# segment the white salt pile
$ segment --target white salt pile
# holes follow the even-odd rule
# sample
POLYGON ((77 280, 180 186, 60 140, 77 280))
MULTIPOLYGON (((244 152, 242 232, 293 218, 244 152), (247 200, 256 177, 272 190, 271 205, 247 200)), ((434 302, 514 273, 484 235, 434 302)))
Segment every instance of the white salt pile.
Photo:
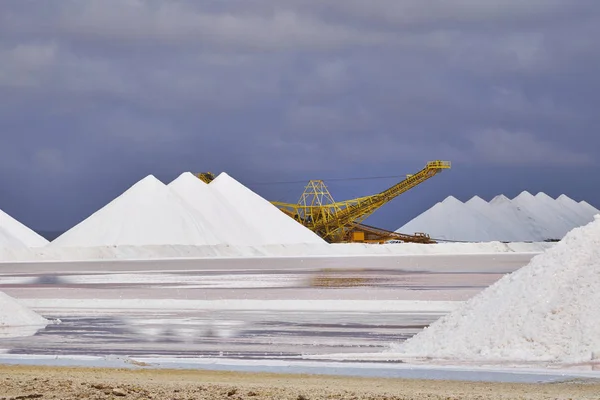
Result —
POLYGON ((515 207, 519 208, 531 218, 535 221, 545 221, 539 224, 543 227, 544 239, 561 239, 573 226, 567 226, 558 214, 557 216, 550 207, 539 197, 534 196, 525 190, 512 200, 512 203, 515 207))
POLYGON ((222 242, 217 235, 218 230, 214 227, 199 213, 193 209, 154 176, 150 175, 138 182, 120 196, 53 241, 49 246, 74 247, 113 246, 184 245, 215 245, 222 242))
POLYGON ((26 246, 23 242, 18 239, 4 228, 0 225, 0 248, 7 249, 17 249, 26 248, 26 246))
POLYGON ((497 229, 486 216, 475 209, 467 206, 452 196, 450 196, 442 202, 437 204, 419 217, 402 227, 403 232, 413 233, 416 232, 427 232, 431 237, 439 239, 451 239, 460 235, 462 241, 490 241, 495 240, 493 230, 497 229), (430 227, 427 231, 420 230, 422 226, 430 227))
MULTIPOLYGON (((488 229, 487 239, 490 241, 514 242, 523 241, 527 236, 522 234, 521 228, 519 227, 520 223, 516 214, 504 208, 502 204, 506 202, 510 204, 510 200, 503 196, 499 196, 495 198, 489 203, 477 196, 475 196, 465 203, 468 209, 475 210, 486 216, 488 225, 483 227, 488 229)), ((479 235, 474 241, 483 241, 479 235)), ((478 221, 478 226, 481 230, 481 221, 478 221)), ((458 236, 463 236, 459 232, 458 236)))
POLYGON ((436 321, 428 328, 402 344, 394 345, 392 351, 407 357, 428 357, 438 359, 505 361, 537 361, 571 363, 590 361, 600 350, 600 258, 600 215, 593 222, 569 232, 562 241, 531 260, 528 265, 503 278, 449 314, 436 321))
POLYGON ((187 172, 182 174, 167 186, 182 198, 187 204, 198 212, 202 214, 209 223, 218 230, 218 235, 225 243, 233 245, 258 245, 262 244, 262 238, 257 229, 250 226, 236 208, 228 207, 227 201, 220 193, 212 190, 210 186, 199 179, 190 172, 187 172))
POLYGON ((27 336, 44 327, 49 323, 49 321, 19 303, 11 297, 0 291, 0 338, 23 336, 27 336))
POLYGON ((32 230, 0 209, 0 226, 13 236, 25 245, 31 247, 42 247, 48 244, 47 240, 32 230))
POLYGON ((442 202, 438 203, 397 230, 403 233, 425 232, 435 239, 455 241, 472 241, 481 242, 492 241, 515 242, 538 242, 555 239, 560 240, 569 230, 590 223, 596 214, 600 214, 599 210, 584 202, 578 203, 563 194, 556 200, 542 192, 534 196, 527 192, 523 192, 512 200, 503 195, 496 196, 489 203, 476 196, 464 204, 451 196, 442 202))
POLYGON ((585 201, 584 201, 579 202, 579 203, 582 209, 589 215, 591 214, 594 215, 600 214, 600 211, 585 201))
POLYGON ((577 224, 580 226, 587 224, 589 221, 590 217, 594 215, 594 212, 590 212, 590 210, 586 210, 585 207, 575 201, 567 196, 563 194, 556 199, 557 203, 564 209, 568 209, 574 217, 577 224))
POLYGON ((238 210, 248 224, 258 230, 259 234, 264 245, 276 244, 325 243, 319 236, 282 212, 272 204, 225 173, 221 173, 217 178, 210 183, 211 189, 218 193, 226 201, 229 208, 238 210))

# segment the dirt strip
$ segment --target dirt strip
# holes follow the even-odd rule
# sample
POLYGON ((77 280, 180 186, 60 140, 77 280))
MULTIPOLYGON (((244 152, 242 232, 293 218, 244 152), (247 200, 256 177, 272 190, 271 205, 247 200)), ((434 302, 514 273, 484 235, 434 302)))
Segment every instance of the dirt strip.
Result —
POLYGON ((577 381, 547 384, 521 384, 389 379, 380 379, 303 375, 293 375, 210 371, 168 370, 48 367, 34 366, 0 366, 0 399, 22 400, 29 399, 148 399, 163 400, 220 399, 236 400, 243 399, 261 400, 266 399, 282 400, 347 399, 361 400, 366 399, 550 399, 600 399, 600 383, 596 381, 577 381))

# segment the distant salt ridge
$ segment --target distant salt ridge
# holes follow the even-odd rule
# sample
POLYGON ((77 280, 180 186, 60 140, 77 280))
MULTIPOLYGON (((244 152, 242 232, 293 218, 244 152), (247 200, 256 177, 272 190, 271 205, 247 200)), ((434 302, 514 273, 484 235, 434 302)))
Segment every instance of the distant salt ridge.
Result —
POLYGON ((257 229, 251 227, 237 209, 227 206, 227 202, 219 192, 212 190, 212 186, 205 183, 189 172, 182 174, 167 186, 181 197, 190 206, 203 215, 210 224, 218 230, 218 235, 225 243, 233 245, 258 245, 262 244, 263 240, 257 229))
POLYGON ((572 214, 576 217, 577 225, 584 225, 588 222, 590 218, 595 213, 592 213, 587 210, 583 206, 567 196, 562 194, 556 200, 560 205, 562 207, 570 210, 572 214))
POLYGON ((438 359, 503 361, 539 361, 573 363, 591 361, 593 353, 600 351, 600 290, 600 217, 596 217, 594 221, 583 227, 573 229, 563 240, 543 253, 533 258, 528 265, 501 279, 485 290, 404 343, 393 346, 390 351, 406 358, 423 357, 438 359))
POLYGON ((542 229, 544 239, 561 239, 574 225, 568 226, 563 220, 560 215, 556 214, 549 205, 545 202, 543 198, 534 196, 531 193, 524 191, 512 200, 513 205, 522 209, 537 222, 538 222, 542 229))
MULTIPOLYGON (((519 227, 517 216, 510 212, 503 212, 503 206, 504 200, 501 198, 496 199, 494 204, 487 202, 477 195, 465 203, 469 209, 478 211, 484 215, 487 219, 486 223, 489 228, 486 239, 491 241, 516 242, 521 241, 528 236, 523 236, 519 227)), ((478 235, 475 241, 482 241, 485 239, 478 235)), ((509 205, 510 200, 506 199, 506 201, 509 205)))
POLYGON ((486 215, 478 211, 473 207, 468 206, 452 196, 450 196, 407 224, 399 230, 404 233, 427 232, 431 237, 442 240, 453 240, 458 237, 463 241, 494 241, 495 232, 489 229, 493 226, 494 230, 498 229, 486 215), (426 226, 427 230, 422 231, 426 226))
POLYGON ((11 235, 27 246, 32 247, 42 247, 48 244, 48 241, 40 235, 5 212, 0 209, 0 227, 7 231, 11 235))
POLYGON ((452 196, 435 205, 397 230, 402 233, 426 232, 434 239, 457 241, 470 241, 537 242, 554 239, 560 239, 573 228, 584 225, 593 220, 595 214, 600 212, 585 202, 577 203, 564 194, 555 200, 543 192, 533 195, 526 190, 511 200, 503 195, 498 195, 488 202, 476 196, 463 204, 452 196))
POLYGON ((582 201, 579 203, 584 210, 590 214, 596 215, 600 214, 600 210, 599 210, 591 205, 585 201, 582 201))
POLYGON ((257 229, 264 245, 275 244, 323 243, 326 242, 313 232, 286 215, 272 204, 227 174, 223 172, 209 184, 227 203, 229 208, 238 210, 245 220, 247 224, 257 229))
POLYGON ((184 245, 215 245, 222 242, 216 235, 218 230, 165 185, 153 176, 149 175, 134 185, 110 203, 53 241, 49 246, 72 247, 110 246, 184 245))

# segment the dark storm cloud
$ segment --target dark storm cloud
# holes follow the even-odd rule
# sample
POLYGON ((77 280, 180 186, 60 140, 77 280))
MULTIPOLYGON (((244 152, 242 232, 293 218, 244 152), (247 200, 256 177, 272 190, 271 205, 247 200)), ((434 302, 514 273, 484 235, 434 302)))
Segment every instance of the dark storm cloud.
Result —
MULTIPOLYGON (((444 158, 470 169, 483 163, 500 179, 504 166, 598 169, 594 150, 600 148, 600 136, 595 133, 600 86, 596 77, 600 62, 597 40, 600 34, 600 3, 582 0, 482 1, 309 0, 201 2, 197 1, 79 0, 46 1, 8 0, 0 2, 0 126, 4 140, 0 155, 2 185, 7 204, 0 207, 37 226, 70 225, 109 200, 148 172, 168 181, 184 170, 225 170, 248 182, 328 176, 360 176, 412 172, 429 159, 444 158), (29 205, 34 195, 54 210, 51 214, 29 205)), ((267 188, 268 195, 278 196, 277 189, 267 188)), ((338 196, 355 195, 349 188, 338 196)), ((366 185, 363 190, 380 188, 366 185)))

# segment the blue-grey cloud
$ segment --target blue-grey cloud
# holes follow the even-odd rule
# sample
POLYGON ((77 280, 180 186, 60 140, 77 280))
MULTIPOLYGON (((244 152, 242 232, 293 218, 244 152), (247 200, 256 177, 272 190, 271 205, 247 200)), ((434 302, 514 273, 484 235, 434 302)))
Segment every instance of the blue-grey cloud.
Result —
MULTIPOLYGON (((393 211, 400 222, 446 194, 468 195, 525 189, 567 192, 600 204, 600 195, 588 186, 541 185, 551 167, 554 175, 599 171, 595 150, 600 147, 600 137, 595 134, 600 85, 595 77, 600 66, 600 54, 596 39, 600 33, 600 4, 592 0, 476 1, 311 0, 200 2, 195 1, 129 0, 49 1, 7 0, 0 3, 0 130, 4 139, 0 152, 1 181, 6 203, 0 206, 34 227, 68 227, 118 194, 136 180, 151 172, 168 181, 184 170, 226 170, 246 182, 275 181, 322 177, 385 175, 413 172, 429 159, 446 158, 456 162, 456 169, 404 198, 408 207, 393 211), (486 169, 486 175, 473 180, 470 174, 486 169), (508 179, 515 172, 526 178, 508 179)), ((338 186, 337 199, 383 189, 390 181, 338 186)), ((300 184, 294 190, 277 186, 256 186, 265 196, 293 200, 301 190, 300 184)))

